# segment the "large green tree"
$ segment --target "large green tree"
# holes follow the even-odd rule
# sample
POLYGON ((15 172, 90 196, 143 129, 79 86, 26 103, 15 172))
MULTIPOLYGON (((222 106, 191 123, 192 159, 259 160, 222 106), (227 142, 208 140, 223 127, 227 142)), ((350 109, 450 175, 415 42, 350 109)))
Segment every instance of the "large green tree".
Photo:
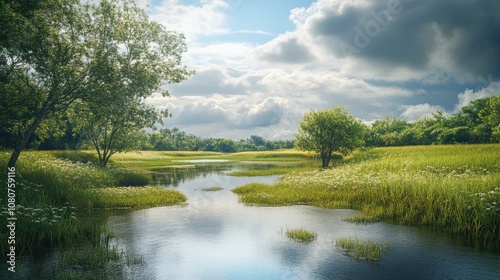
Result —
POLYGON ((87 57, 82 39, 82 11, 77 0, 49 0, 39 1, 35 4, 25 6, 22 2, 10 1, 0 1, 0 25, 2 26, 0 46, 0 87, 2 106, 0 112, 1 130, 15 142, 14 149, 8 164, 14 166, 20 154, 37 130, 43 134, 44 122, 58 117, 58 112, 64 111, 70 104, 84 92, 84 85, 87 75, 85 58, 87 57))
MULTIPOLYGON (((44 123, 58 119, 68 111, 71 105, 78 101, 80 105, 87 106, 89 114, 78 116, 83 119, 88 117, 95 124, 101 123, 103 127, 109 125, 110 121, 104 121, 105 111, 109 109, 110 103, 123 108, 132 108, 129 112, 122 112, 122 116, 135 112, 140 115, 148 114, 152 110, 143 104, 145 98, 157 92, 165 96, 169 94, 160 87, 164 84, 180 82, 191 73, 184 67, 180 66, 182 54, 185 50, 184 38, 176 33, 167 31, 160 24, 149 21, 147 14, 141 10, 130 0, 104 0, 94 4, 83 4, 77 0, 52 0, 40 1, 35 5, 26 7, 15 1, 0 0, 0 23, 3 27, 0 33, 0 88, 2 103, 0 114, 0 131, 8 133, 15 142, 14 150, 8 164, 14 166, 20 154, 35 133, 43 134, 44 123)), ((119 124, 114 130, 132 127, 119 124)), ((154 118, 158 119, 164 112, 156 112, 154 118)), ((118 114, 116 110, 111 110, 108 114, 118 114)))
POLYGON ((304 115, 299 125, 299 132, 296 136, 295 146, 300 150, 313 151, 319 153, 322 159, 322 168, 327 168, 330 162, 333 153, 338 152, 346 156, 355 149, 363 145, 363 138, 366 127, 353 116, 349 114, 348 110, 344 107, 335 107, 318 111, 312 110, 304 115))
POLYGON ((87 32, 86 42, 91 51, 91 60, 88 81, 88 94, 83 97, 80 110, 77 129, 82 129, 97 151, 101 164, 106 165, 109 159, 114 153, 136 148, 139 143, 135 136, 140 135, 139 131, 146 127, 152 127, 157 123, 162 123, 162 118, 170 116, 167 111, 156 110, 152 107, 145 105, 144 99, 155 93, 159 93, 164 96, 168 96, 168 92, 160 87, 166 83, 177 83, 185 79, 192 72, 181 66, 181 55, 186 49, 183 36, 166 30, 161 24, 149 20, 147 14, 136 6, 134 1, 101 0, 99 4, 86 7, 86 19, 85 24, 87 32))

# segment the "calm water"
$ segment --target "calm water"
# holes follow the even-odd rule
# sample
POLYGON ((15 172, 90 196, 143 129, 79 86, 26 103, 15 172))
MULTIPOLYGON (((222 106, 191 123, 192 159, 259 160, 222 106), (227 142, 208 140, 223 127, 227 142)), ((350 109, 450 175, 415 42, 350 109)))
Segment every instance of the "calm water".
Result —
POLYGON ((188 196, 188 205, 184 207, 163 207, 131 212, 109 218, 107 224, 116 237, 118 244, 130 254, 142 255, 145 261, 141 264, 124 268, 123 275, 129 279, 500 279, 500 255, 487 253, 470 247, 456 245, 451 238, 422 229, 379 223, 364 225, 350 223, 342 220, 357 214, 352 210, 330 210, 307 206, 277 207, 253 207, 242 205, 230 189, 251 182, 271 183, 277 180, 278 176, 262 177, 230 177, 225 174, 230 171, 251 168, 273 168, 269 166, 236 165, 227 163, 208 164, 182 162, 191 166, 153 170, 155 180, 166 187, 177 189, 188 196), (336 249, 333 242, 337 237, 357 237, 361 240, 369 239, 389 243, 390 252, 377 264, 353 260, 336 249), (287 228, 303 227, 318 233, 318 238, 310 244, 295 243, 283 235, 287 228), (222 191, 206 192, 201 189, 215 186, 224 187, 222 191))

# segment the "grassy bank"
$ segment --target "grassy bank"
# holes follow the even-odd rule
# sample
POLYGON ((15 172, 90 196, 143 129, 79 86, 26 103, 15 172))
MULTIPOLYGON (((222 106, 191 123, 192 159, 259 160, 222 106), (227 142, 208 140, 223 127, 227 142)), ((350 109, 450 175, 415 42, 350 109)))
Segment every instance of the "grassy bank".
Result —
POLYGON ((233 190, 241 196, 242 203, 269 206, 304 204, 328 208, 349 208, 361 210, 363 216, 358 219, 362 221, 371 220, 383 220, 400 224, 431 227, 448 231, 457 234, 465 234, 471 239, 478 239, 499 245, 500 230, 500 145, 459 145, 455 146, 430 146, 379 148, 356 154, 341 165, 329 170, 294 173, 286 175, 275 185, 249 184, 233 190))
MULTIPOLYGON (((16 218, 16 254, 21 255, 31 255, 47 246, 57 246, 63 248, 81 243, 91 246, 93 251, 102 252, 96 258, 105 263, 115 258, 114 248, 110 247, 108 242, 104 242, 103 236, 107 236, 106 229, 91 222, 82 221, 82 214, 89 209, 105 209, 128 208, 137 209, 157 206, 181 204, 185 202, 186 197, 178 192, 157 187, 147 186, 151 181, 149 174, 139 171, 116 167, 102 168, 95 164, 96 160, 93 155, 85 152, 41 152, 29 151, 22 154, 16 168, 15 176, 16 206, 14 213, 16 218)), ((0 227, 5 228, 8 215, 5 200, 7 196, 5 191, 1 198, 0 227)), ((88 270, 106 265, 102 263, 97 266, 86 263, 85 258, 78 258, 83 262, 77 266, 85 268, 76 275, 94 275, 88 270)), ((4 257, 7 250, 7 231, 0 231, 0 251, 4 257)), ((0 152, 0 165, 5 166, 11 153, 6 152, 0 152)), ((6 187, 7 174, 3 173, 0 182, 6 187)), ((66 253, 61 255, 71 259, 66 253)), ((73 273, 60 271, 62 276, 65 273, 73 273)))

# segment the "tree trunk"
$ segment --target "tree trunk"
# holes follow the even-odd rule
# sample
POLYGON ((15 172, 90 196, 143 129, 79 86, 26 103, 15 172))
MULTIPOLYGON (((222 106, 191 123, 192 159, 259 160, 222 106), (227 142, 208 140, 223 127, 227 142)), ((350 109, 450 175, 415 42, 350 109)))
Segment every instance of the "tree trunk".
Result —
POLYGON ((33 122, 24 133, 22 133, 20 141, 17 143, 8 163, 8 167, 15 167, 17 161, 20 155, 22 150, 24 149, 30 138, 36 130, 38 126, 42 120, 45 115, 47 107, 43 111, 38 114, 33 122))
POLYGON ((322 155, 322 169, 328 168, 331 157, 332 156, 326 155, 322 155))

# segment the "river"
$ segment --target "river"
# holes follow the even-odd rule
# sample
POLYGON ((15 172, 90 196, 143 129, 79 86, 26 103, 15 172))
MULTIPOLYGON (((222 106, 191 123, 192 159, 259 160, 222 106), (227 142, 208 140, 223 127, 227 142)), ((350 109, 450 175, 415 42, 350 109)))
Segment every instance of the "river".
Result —
POLYGON ((333 210, 307 206, 273 207, 254 207, 241 204, 230 189, 251 182, 274 183, 279 176, 253 177, 228 177, 227 172, 258 166, 225 163, 189 162, 180 162, 183 166, 152 170, 155 182, 167 188, 177 189, 187 195, 189 205, 183 206, 154 208, 115 215, 108 218, 107 225, 115 235, 117 244, 130 255, 142 256, 143 263, 123 267, 122 276, 127 279, 500 279, 500 255, 461 244, 446 235, 419 228, 394 225, 386 223, 356 224, 344 220, 357 214, 357 211, 344 209, 333 210), (389 244, 389 252, 377 263, 352 259, 334 247, 334 239, 342 237, 356 237, 361 240, 372 240, 389 244), (317 232, 317 239, 310 243, 297 243, 287 238, 284 233, 286 229, 301 227, 317 232), (223 187, 221 191, 207 192, 202 189, 216 186, 223 187))

